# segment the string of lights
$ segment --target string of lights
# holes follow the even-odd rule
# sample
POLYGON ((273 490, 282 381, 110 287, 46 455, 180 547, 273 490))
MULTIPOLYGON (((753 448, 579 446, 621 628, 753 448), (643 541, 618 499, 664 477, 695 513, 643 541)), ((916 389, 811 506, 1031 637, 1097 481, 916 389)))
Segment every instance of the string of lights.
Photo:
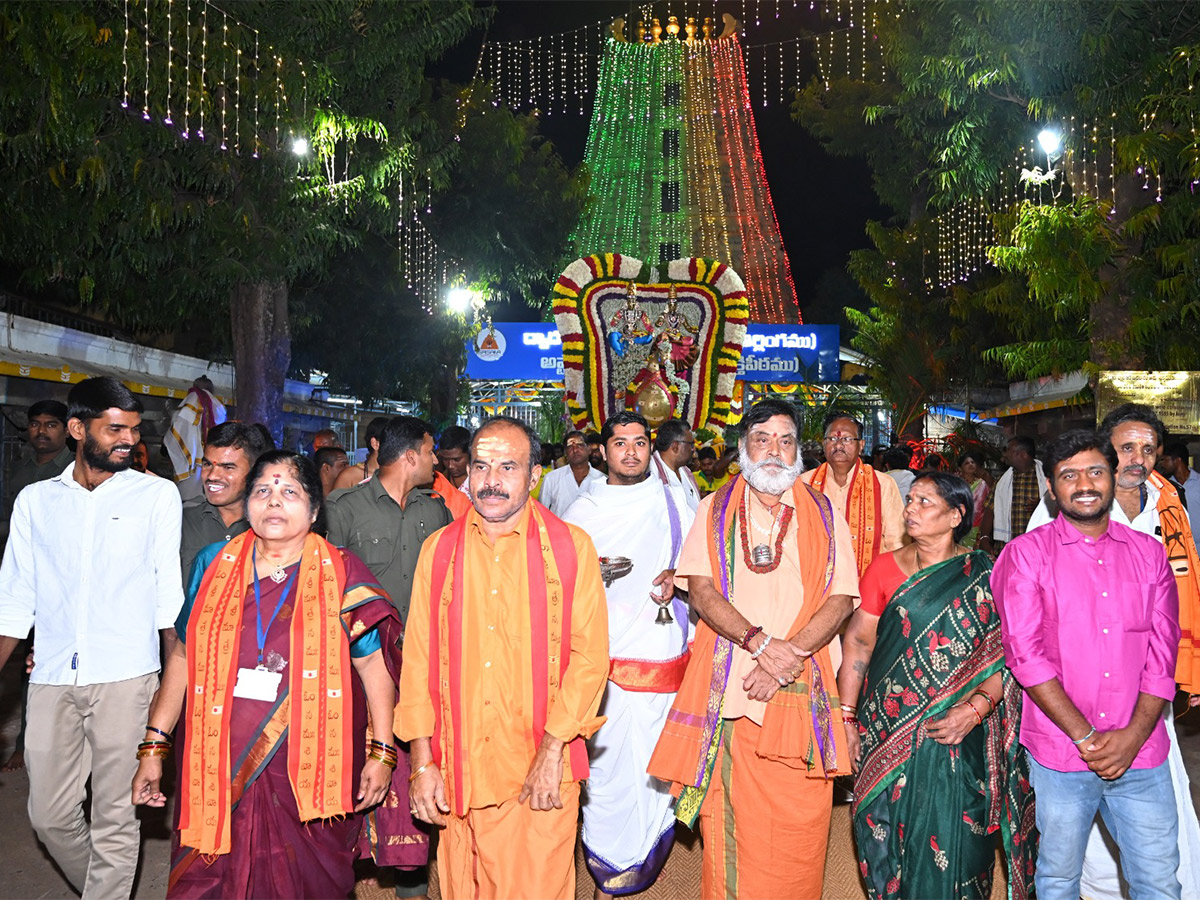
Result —
POLYGON ((260 32, 207 0, 122 0, 124 23, 122 53, 121 107, 130 109, 130 50, 140 45, 143 54, 141 119, 175 129, 179 139, 206 141, 206 123, 220 123, 219 149, 241 154, 243 119, 247 131, 253 131, 252 156, 257 159, 261 148, 260 117, 264 109, 275 116, 276 129, 275 149, 283 148, 279 136, 283 122, 302 124, 307 114, 307 85, 303 62, 284 59, 268 44, 265 51, 275 64, 273 72, 260 69, 260 32), (298 76, 304 85, 303 108, 293 109, 287 97, 285 83, 298 76), (264 103, 263 78, 269 79, 272 102, 264 103), (253 109, 244 108, 243 95, 249 105, 252 90, 253 109), (174 120, 182 105, 182 122, 174 120), (210 39, 214 52, 210 56, 210 39))

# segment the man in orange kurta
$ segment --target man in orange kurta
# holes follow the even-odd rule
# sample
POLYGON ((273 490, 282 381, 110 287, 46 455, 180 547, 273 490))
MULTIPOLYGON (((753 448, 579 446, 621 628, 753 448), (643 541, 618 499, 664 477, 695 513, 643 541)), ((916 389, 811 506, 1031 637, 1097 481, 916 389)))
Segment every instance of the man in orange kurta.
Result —
POLYGON ((801 476, 803 481, 826 495, 835 509, 844 516, 850 527, 859 576, 877 555, 898 549, 902 544, 904 533, 903 518, 903 500, 894 479, 882 475, 860 459, 863 446, 861 423, 843 413, 833 412, 826 418, 823 445, 826 462, 801 476))
POLYGON ((859 596, 857 574, 847 523, 824 496, 798 480, 797 417, 790 406, 774 399, 759 402, 742 421, 747 430, 739 449, 741 475, 702 502, 676 568, 676 580, 686 578, 690 602, 701 618, 689 666, 648 768, 650 775, 674 783, 678 818, 691 825, 699 818, 703 847, 702 898, 820 898, 832 805, 832 775, 849 773, 851 763, 842 740, 841 714, 829 644, 859 596))
POLYGON ((459 519, 468 513, 472 507, 470 499, 460 490, 443 474, 435 471, 432 487, 433 496, 440 498, 446 506, 454 519, 459 519))
POLYGON ((588 776, 585 741, 604 720, 596 715, 609 672, 607 611, 598 558, 585 532, 562 522, 528 496, 540 473, 537 437, 520 421, 498 416, 484 423, 475 434, 469 476, 473 510, 426 540, 417 565, 406 633, 396 734, 411 744, 410 804, 416 818, 444 827, 436 855, 441 889, 446 898, 574 898, 574 851, 579 810, 579 781, 588 776))

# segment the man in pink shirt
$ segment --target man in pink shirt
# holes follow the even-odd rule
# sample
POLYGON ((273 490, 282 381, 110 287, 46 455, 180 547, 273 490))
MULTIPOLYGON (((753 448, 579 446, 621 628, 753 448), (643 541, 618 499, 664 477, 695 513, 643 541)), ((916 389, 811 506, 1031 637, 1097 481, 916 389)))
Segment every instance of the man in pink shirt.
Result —
POLYGON ((1162 714, 1175 692, 1174 674, 1179 637, 1178 596, 1173 573, 1156 540, 1108 519, 1115 489, 1116 453, 1109 441, 1090 431, 1066 431, 1049 449, 1045 463, 1050 490, 1061 511, 1056 521, 1011 540, 998 559, 991 578, 1009 667, 1026 691, 1020 741, 1029 751, 1040 843, 1035 878, 1039 900, 1078 900, 1083 857, 1092 820, 1099 810, 1120 849, 1123 874, 1136 898, 1180 898, 1178 824, 1167 763, 1168 740, 1162 714))

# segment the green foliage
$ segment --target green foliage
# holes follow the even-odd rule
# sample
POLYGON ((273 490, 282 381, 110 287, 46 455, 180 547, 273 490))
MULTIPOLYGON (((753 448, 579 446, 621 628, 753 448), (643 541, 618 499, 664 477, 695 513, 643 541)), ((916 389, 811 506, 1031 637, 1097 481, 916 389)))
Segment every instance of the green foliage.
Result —
POLYGON ((1119 247, 1106 222, 1106 209, 1090 198, 1082 197, 1060 206, 1046 206, 1024 203, 1019 209, 1011 235, 1011 245, 993 247, 988 250, 989 260, 1003 272, 1018 272, 1025 276, 1029 294, 1040 317, 1056 321, 1079 320, 1086 317, 1091 305, 1099 299, 1104 290, 1099 275, 1101 267, 1111 264, 1119 247))
POLYGON ((582 165, 568 172, 551 143, 539 134, 537 116, 517 114, 497 102, 486 85, 481 83, 472 89, 454 91, 445 86, 434 113, 447 131, 461 123, 450 164, 451 182, 438 196, 427 222, 440 247, 453 258, 463 261, 463 280, 492 292, 506 292, 536 306, 550 293, 545 289, 570 258, 569 233, 587 201, 588 180, 582 165))
MULTIPOLYGON (((122 43, 123 13, 118 5, 100 2, 13 2, 0 8, 0 156, 8 176, 0 186, 0 201, 9 214, 0 235, 0 258, 23 271, 24 286, 38 290, 63 280, 80 283, 80 299, 128 327, 152 332, 177 328, 190 317, 221 315, 235 283, 320 277, 332 257, 372 233, 394 230, 391 186, 402 168, 427 167, 435 186, 444 175, 437 146, 419 143, 430 131, 420 95, 423 67, 484 18, 467 2, 318 2, 298 4, 257 1, 236 4, 236 15, 260 32, 281 58, 310 60, 304 79, 295 65, 282 69, 283 90, 294 98, 307 88, 307 105, 292 105, 293 118, 281 122, 281 138, 292 131, 310 135, 313 151, 306 160, 277 149, 273 123, 263 128, 264 153, 254 160, 246 139, 241 154, 220 150, 216 139, 181 141, 175 132, 121 108, 122 43)), ((221 89, 211 67, 208 83, 192 89, 207 92, 209 104, 221 89)), ((165 47, 150 48, 155 65, 165 68, 165 47)))
MULTIPOLYGON (((921 385, 937 384, 940 357, 966 361, 973 343, 986 365, 1000 363, 1008 377, 1031 377, 1086 367, 1200 367, 1200 242, 1195 179, 1200 179, 1200 149, 1194 129, 1200 5, 1158 0, 924 0, 920 3, 879 6, 878 31, 887 76, 809 84, 796 101, 795 116, 833 152, 864 156, 873 169, 876 191, 910 229, 958 203, 983 198, 994 208, 999 239, 989 255, 994 266, 942 298, 901 246, 865 252, 850 265, 875 304, 867 315, 846 311, 861 332, 852 342, 880 364, 874 376, 898 405, 917 403, 921 385), (1006 215, 997 190, 1000 173, 1014 169, 1014 150, 1028 144, 1045 123, 1104 121, 1116 148, 1116 201, 1111 208, 1083 197, 1080 164, 1108 169, 1107 147, 1077 143, 1055 174, 1059 200, 1042 207, 1025 203, 1006 215), (930 326, 952 346, 914 337, 930 326), (921 275, 898 280, 887 266, 921 275)), ((934 253, 936 242, 928 234, 916 240, 924 253, 934 253)))
MULTIPOLYGON (((539 136, 536 118, 493 105, 483 85, 472 93, 444 85, 439 98, 427 94, 430 113, 427 135, 433 140, 436 128, 443 128, 450 151, 442 157, 449 186, 436 195, 427 225, 442 252, 462 261, 462 281, 492 294, 508 292, 538 304, 545 292, 534 287, 555 277, 568 250, 569 229, 586 197, 586 181, 579 172, 568 172, 549 143, 539 136)), ((294 292, 296 370, 304 374, 318 369, 330 373, 335 386, 365 398, 396 396, 417 400, 426 411, 439 406, 434 400, 444 378, 458 378, 465 364, 464 347, 472 328, 460 318, 441 311, 428 315, 405 286, 394 242, 369 236, 361 247, 341 252, 329 267, 331 274, 294 292)))

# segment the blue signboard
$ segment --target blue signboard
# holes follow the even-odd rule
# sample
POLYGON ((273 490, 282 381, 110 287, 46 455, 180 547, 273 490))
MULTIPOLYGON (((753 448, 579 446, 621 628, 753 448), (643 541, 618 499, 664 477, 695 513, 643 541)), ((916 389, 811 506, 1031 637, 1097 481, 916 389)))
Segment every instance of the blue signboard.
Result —
POLYGON ((562 343, 556 326, 551 323, 493 323, 490 328, 486 326, 467 344, 466 377, 477 380, 510 380, 561 381, 563 377, 562 343))
POLYGON ((828 325, 763 325, 753 324, 748 327, 738 371, 738 380, 750 382, 774 382, 795 383, 838 382, 840 378, 839 351, 839 327, 828 325))
MULTIPOLYGON (((787 383, 836 382, 840 380, 839 349, 839 327, 825 325, 749 325, 737 377, 743 381, 787 383)), ((478 380, 561 381, 563 377, 561 339, 555 326, 549 323, 493 323, 490 328, 484 327, 467 346, 467 378, 478 380)))

